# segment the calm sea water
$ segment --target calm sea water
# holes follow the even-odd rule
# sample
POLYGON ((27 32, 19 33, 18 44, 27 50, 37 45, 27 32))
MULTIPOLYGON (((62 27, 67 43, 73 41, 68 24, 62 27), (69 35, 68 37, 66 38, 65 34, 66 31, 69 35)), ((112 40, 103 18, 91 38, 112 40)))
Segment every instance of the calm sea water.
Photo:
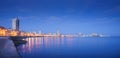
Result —
POLYGON ((25 44, 18 46, 19 51, 22 57, 23 58, 120 58, 120 37, 113 37, 97 38, 92 37, 90 38, 59 38, 43 37, 35 37, 31 38, 26 38, 25 40, 29 41, 25 44))

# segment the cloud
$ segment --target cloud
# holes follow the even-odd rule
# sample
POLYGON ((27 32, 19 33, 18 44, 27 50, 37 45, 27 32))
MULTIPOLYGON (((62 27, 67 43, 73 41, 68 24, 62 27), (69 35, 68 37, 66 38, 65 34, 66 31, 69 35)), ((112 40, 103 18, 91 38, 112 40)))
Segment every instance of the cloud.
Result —
POLYGON ((76 10, 72 8, 68 8, 67 11, 68 13, 72 13, 76 12, 76 10))
POLYGON ((117 6, 115 7, 104 11, 104 13, 110 13, 108 14, 116 13, 120 13, 120 6, 117 6))
POLYGON ((56 20, 61 19, 59 17, 55 16, 50 16, 49 19, 54 19, 56 20))
POLYGON ((28 20, 26 19, 31 20, 40 19, 40 17, 38 16, 19 16, 17 17, 21 20, 28 20))
POLYGON ((47 20, 56 22, 58 21, 61 21, 62 19, 62 18, 55 16, 51 16, 47 18, 49 19, 47 20))

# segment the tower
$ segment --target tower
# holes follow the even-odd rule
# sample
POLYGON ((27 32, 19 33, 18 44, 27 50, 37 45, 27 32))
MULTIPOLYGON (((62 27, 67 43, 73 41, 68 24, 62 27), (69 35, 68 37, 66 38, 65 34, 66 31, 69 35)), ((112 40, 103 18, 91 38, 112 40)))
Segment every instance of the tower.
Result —
POLYGON ((18 30, 19 32, 19 20, 20 19, 16 18, 14 20, 13 18, 12 25, 12 29, 14 30, 18 30))
POLYGON ((60 36, 61 36, 60 32, 61 31, 57 30, 57 35, 60 36))

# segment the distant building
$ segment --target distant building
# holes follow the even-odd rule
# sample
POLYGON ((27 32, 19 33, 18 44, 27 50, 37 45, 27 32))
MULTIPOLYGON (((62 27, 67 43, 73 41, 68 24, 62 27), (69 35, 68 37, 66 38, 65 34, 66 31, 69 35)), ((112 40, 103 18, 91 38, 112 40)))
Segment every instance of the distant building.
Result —
POLYGON ((0 29, 7 29, 5 27, 1 26, 0 25, 0 29))
POLYGON ((60 36, 61 36, 61 34, 59 30, 57 30, 57 35, 60 36))
POLYGON ((19 30, 19 20, 20 19, 17 18, 13 19, 12 24, 12 29, 15 30, 19 30))
POLYGON ((40 29, 39 34, 42 34, 42 31, 40 29))
POLYGON ((8 30, 5 28, 1 26, 0 27, 0 36, 8 36, 8 30))

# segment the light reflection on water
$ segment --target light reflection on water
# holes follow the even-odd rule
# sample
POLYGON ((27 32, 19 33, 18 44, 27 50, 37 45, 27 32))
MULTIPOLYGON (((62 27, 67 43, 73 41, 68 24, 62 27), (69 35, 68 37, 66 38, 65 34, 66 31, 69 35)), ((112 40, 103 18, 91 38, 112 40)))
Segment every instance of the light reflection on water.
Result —
POLYGON ((103 58, 110 57, 120 57, 119 55, 120 53, 120 39, 118 38, 119 39, 109 38, 62 38, 56 37, 58 38, 48 37, 30 37, 32 38, 28 38, 24 39, 27 40, 27 43, 24 45, 19 46, 19 49, 21 54, 23 58, 41 58, 39 57, 44 58, 80 58, 80 57, 84 58, 89 57, 87 58, 91 57, 95 58, 96 57, 103 57, 101 58, 105 57, 103 58))

